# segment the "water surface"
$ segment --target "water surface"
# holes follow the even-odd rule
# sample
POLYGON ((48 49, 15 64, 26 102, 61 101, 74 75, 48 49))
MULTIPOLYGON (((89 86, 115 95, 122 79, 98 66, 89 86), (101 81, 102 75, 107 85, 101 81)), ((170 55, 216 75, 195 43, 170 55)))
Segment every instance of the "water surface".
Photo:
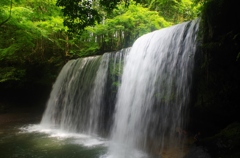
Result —
POLYGON ((16 113, 0 114, 0 148, 1 158, 96 158, 104 154, 106 150, 106 146, 107 142, 100 138, 96 138, 85 135, 77 134, 64 133, 63 131, 52 130, 45 129, 37 124, 40 120, 40 116, 37 114, 31 113, 20 113, 16 113))

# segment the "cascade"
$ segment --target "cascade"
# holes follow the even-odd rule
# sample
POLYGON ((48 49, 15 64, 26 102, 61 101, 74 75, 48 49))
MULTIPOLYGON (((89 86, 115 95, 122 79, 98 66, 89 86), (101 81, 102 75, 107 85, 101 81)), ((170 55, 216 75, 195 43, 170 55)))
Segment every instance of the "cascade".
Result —
POLYGON ((46 128, 52 128, 59 129, 66 132, 81 133, 100 136, 107 135, 109 129, 112 123, 111 119, 114 108, 114 102, 116 94, 110 92, 114 87, 114 83, 119 82, 118 74, 114 74, 112 71, 118 72, 122 67, 124 56, 131 49, 124 49, 115 53, 106 53, 102 56, 98 56, 82 58, 75 60, 71 60, 65 64, 57 78, 49 98, 46 109, 42 118, 40 125, 46 128))
POLYGON ((198 20, 187 22, 153 32, 142 36, 135 42, 130 51, 123 69, 122 82, 118 91, 113 128, 112 127, 111 143, 109 149, 108 157, 115 158, 143 158, 148 157, 148 153, 155 153, 160 154, 164 149, 182 145, 182 141, 178 139, 177 132, 185 128, 187 113, 187 105, 189 104, 190 90, 192 79, 192 74, 194 63, 194 55, 196 48, 196 33, 198 29, 198 20))
POLYGON ((87 57, 69 61, 62 69, 54 84, 47 106, 41 121, 41 127, 60 129, 67 132, 82 133, 94 136, 106 137, 110 139, 107 153, 100 157, 117 158, 149 158, 151 154, 156 154, 161 155, 164 150, 174 147, 181 147, 184 141, 178 137, 177 133, 186 127, 187 107, 190 99, 190 90, 192 83, 192 76, 194 65, 194 57, 197 43, 196 36, 198 28, 198 20, 194 20, 156 31, 144 35, 136 40, 132 47, 113 53, 106 53, 101 56, 87 57))

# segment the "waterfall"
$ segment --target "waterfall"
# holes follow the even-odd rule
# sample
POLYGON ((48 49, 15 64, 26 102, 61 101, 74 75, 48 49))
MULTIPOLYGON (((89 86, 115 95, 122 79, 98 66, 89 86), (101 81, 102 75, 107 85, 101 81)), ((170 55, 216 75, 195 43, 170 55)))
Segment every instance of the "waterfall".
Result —
POLYGON ((111 142, 109 149, 108 157, 115 158, 142 158, 148 157, 148 153, 154 153, 161 154, 164 148, 175 146, 180 146, 181 142, 176 135, 178 131, 185 128, 186 122, 185 117, 187 117, 187 105, 189 104, 190 90, 192 79, 192 74, 194 63, 194 55, 196 47, 196 33, 198 29, 198 20, 187 22, 163 29, 144 35, 136 40, 130 51, 123 69, 122 82, 118 92, 115 111, 114 124, 112 129, 111 142))
POLYGON ((186 127, 187 107, 189 103, 190 93, 197 40, 198 20, 194 20, 163 29, 144 35, 136 40, 132 47, 113 53, 106 53, 101 56, 87 57, 69 61, 62 69, 54 85, 41 122, 41 126, 63 130, 67 132, 82 133, 94 136, 98 136, 110 138, 108 152, 101 157, 118 158, 147 158, 155 154, 160 157, 163 152, 173 147, 181 147, 184 141, 177 134, 186 127))
POLYGON ((108 132, 112 123, 112 117, 116 95, 111 89, 114 89, 114 83, 119 82, 119 77, 113 77, 115 76, 119 76, 110 71, 121 71, 124 58, 124 56, 131 49, 124 49, 115 53, 106 53, 102 56, 98 56, 82 58, 75 60, 71 60, 65 64, 55 82, 43 116, 40 125, 46 128, 55 128, 66 132, 81 133, 92 135, 103 136, 108 135, 108 132))

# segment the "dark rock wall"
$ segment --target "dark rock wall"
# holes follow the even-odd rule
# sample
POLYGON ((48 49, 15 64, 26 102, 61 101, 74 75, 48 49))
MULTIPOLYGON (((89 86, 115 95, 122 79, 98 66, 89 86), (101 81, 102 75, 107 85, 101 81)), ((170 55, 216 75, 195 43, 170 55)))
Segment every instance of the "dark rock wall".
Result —
MULTIPOLYGON (((195 71, 195 80, 193 90, 193 100, 190 109, 190 113, 189 130, 192 134, 201 131, 202 139, 213 137, 229 125, 235 122, 240 122, 240 47, 240 18, 239 7, 236 0, 209 0, 205 5, 202 14, 200 28, 199 40, 201 40, 200 53, 196 58, 197 64, 195 71)), ((209 151, 213 157, 228 155, 230 157, 229 153, 219 154, 222 149, 217 147, 217 143, 212 143, 213 139, 209 139, 204 144, 214 144, 214 145, 209 146, 209 151)), ((228 151, 231 153, 238 152, 236 151, 228 151)))

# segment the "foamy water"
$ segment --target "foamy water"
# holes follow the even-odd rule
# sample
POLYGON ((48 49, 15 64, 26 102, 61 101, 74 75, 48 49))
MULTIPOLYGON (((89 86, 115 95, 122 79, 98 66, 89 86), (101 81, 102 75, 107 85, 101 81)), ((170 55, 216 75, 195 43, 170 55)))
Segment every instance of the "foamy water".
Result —
POLYGON ((79 133, 70 133, 59 129, 53 128, 46 128, 40 125, 29 125, 19 128, 21 129, 21 133, 43 133, 50 137, 63 140, 70 139, 69 143, 83 145, 81 146, 89 147, 93 147, 101 145, 103 146, 107 146, 108 142, 102 138, 79 133))

